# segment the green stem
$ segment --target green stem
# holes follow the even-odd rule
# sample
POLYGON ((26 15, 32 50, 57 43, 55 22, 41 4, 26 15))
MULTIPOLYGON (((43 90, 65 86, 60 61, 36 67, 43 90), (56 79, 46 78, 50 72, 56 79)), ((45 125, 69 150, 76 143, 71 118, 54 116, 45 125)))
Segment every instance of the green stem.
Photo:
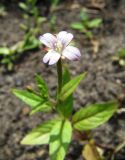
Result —
POLYGON ((57 68, 58 82, 58 88, 57 95, 59 95, 60 91, 61 93, 62 85, 62 63, 61 58, 57 63, 57 68))

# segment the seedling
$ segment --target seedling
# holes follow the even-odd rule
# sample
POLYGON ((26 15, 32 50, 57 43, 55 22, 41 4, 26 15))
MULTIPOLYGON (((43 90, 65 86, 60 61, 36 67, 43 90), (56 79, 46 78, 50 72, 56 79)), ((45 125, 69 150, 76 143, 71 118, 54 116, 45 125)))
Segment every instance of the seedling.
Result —
POLYGON ((26 32, 27 34, 29 30, 32 30, 32 34, 36 35, 37 34, 39 33, 41 24, 43 22, 46 20, 45 17, 41 17, 39 14, 39 11, 37 5, 36 6, 37 0, 25 0, 24 4, 23 2, 20 2, 19 4, 20 8, 24 11, 23 17, 25 21, 25 24, 21 24, 22 30, 23 28, 26 32))
MULTIPOLYGON (((25 33, 28 41, 29 41, 28 38, 30 39, 31 36, 34 37, 35 41, 39 41, 38 40, 36 37, 40 31, 41 29, 41 25, 46 19, 45 17, 41 17, 39 14, 39 11, 37 5, 36 7, 37 0, 25 0, 24 4, 23 2, 20 2, 19 4, 20 8, 24 11, 23 18, 24 16, 25 24, 21 24, 21 28, 25 30, 25 33), (30 37, 29 35, 30 33, 30 37)), ((33 41, 29 42, 31 43, 33 41)))
POLYGON ((1 61, 0 63, 5 65, 7 69, 7 70, 11 71, 13 69, 13 65, 16 60, 25 52, 29 50, 31 50, 39 47, 40 45, 40 43, 37 37, 39 32, 40 30, 41 32, 41 24, 46 20, 45 18, 40 16, 39 13, 39 11, 36 5, 37 0, 26 0, 24 3, 22 2, 19 3, 19 5, 24 12, 23 16, 25 20, 25 23, 23 24, 21 24, 21 28, 25 31, 25 34, 22 40, 18 42, 11 47, 6 47, 8 46, 2 47, 0 47, 0 51, 1 61))
POLYGON ((100 27, 102 23, 102 19, 100 18, 98 18, 90 19, 88 15, 85 11, 81 11, 80 16, 80 22, 75 22, 71 24, 71 27, 76 30, 81 31, 79 32, 84 33, 87 38, 92 39, 94 35, 93 34, 93 30, 94 28, 98 28, 100 27))

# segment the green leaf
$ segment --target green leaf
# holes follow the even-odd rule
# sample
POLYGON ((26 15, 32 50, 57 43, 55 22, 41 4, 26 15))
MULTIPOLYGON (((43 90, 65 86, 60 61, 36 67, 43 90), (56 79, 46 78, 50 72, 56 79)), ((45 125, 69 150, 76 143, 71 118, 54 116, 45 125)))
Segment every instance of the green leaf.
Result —
POLYGON ((36 106, 40 103, 41 103, 42 100, 43 102, 43 99, 39 96, 32 92, 25 90, 20 90, 14 89, 13 91, 14 95, 21 99, 22 101, 34 108, 36 106))
POLYGON ((38 16, 37 21, 39 24, 45 22, 47 20, 46 17, 39 17, 38 16))
POLYGON ((36 82, 42 97, 48 98, 49 94, 48 93, 48 88, 45 82, 40 75, 36 75, 36 82))
POLYGON ((30 106, 33 110, 33 112, 36 112, 36 110, 45 111, 45 110, 47 111, 51 110, 51 106, 45 105, 47 102, 47 101, 43 99, 43 98, 32 92, 25 90, 18 90, 14 89, 13 92, 13 94, 19 98, 24 102, 30 106))
POLYGON ((70 96, 74 91, 82 79, 85 78, 86 74, 86 72, 82 74, 81 74, 73 79, 69 81, 69 82, 64 85, 59 96, 61 98, 59 99, 63 101, 70 96))
POLYGON ((60 0, 51 0, 51 5, 55 7, 58 5, 60 0))
POLYGON ((0 55, 9 55, 10 53, 10 49, 7 47, 0 47, 0 55))
POLYGON ((29 10, 28 9, 27 5, 24 3, 20 2, 19 5, 19 7, 25 11, 29 10))
POLYGON ((77 30, 84 31, 85 29, 84 25, 82 23, 78 22, 74 23, 72 23, 71 26, 72 28, 77 30))
POLYGON ((88 24, 89 29, 90 28, 94 28, 99 27, 102 23, 102 19, 100 18, 96 18, 94 19, 89 21, 88 24))
POLYGON ((21 144, 30 145, 35 145, 48 144, 50 137, 50 133, 54 124, 58 121, 56 120, 51 120, 46 122, 45 122, 34 129, 28 134, 25 136, 21 142, 21 144))
POLYGON ((68 82, 69 82, 71 78, 70 73, 67 66, 65 64, 64 68, 63 77, 63 86, 68 82))
POLYGON ((67 99, 58 104, 57 107, 58 111, 65 117, 69 117, 72 113, 73 103, 73 98, 71 94, 67 99))
POLYGON ((54 126, 51 132, 50 137, 49 148, 50 146, 50 156, 51 158, 49 159, 54 160, 64 160, 64 158, 66 154, 70 141, 71 141, 72 131, 71 123, 68 121, 64 121, 64 120, 62 121, 58 121, 54 126))
POLYGON ((120 49, 118 52, 118 56, 121 58, 125 58, 125 49, 120 49))
POLYGON ((97 104, 93 104, 81 109, 78 111, 77 111, 73 117, 74 128, 81 131, 84 130, 89 130, 95 128, 100 125, 106 122, 114 113, 117 110, 118 104, 117 102, 105 102, 107 103, 97 104))
MULTIPOLYGON (((63 116, 68 117, 71 115, 73 106, 73 96, 72 93, 69 97, 60 103, 58 104, 57 108, 59 111, 59 113, 60 111, 62 115, 63 113, 63 116)), ((64 67, 63 80, 63 86, 70 81, 70 74, 68 69, 65 65, 64 67)))
POLYGON ((93 33, 90 31, 86 31, 85 34, 87 37, 91 39, 93 37, 93 33))
POLYGON ((38 107, 33 108, 30 114, 32 115, 33 114, 39 112, 47 112, 51 110, 53 108, 50 107, 51 105, 48 101, 43 103, 42 104, 37 106, 38 107))
POLYGON ((28 39, 28 43, 26 38, 25 42, 24 40, 23 51, 26 51, 34 49, 39 47, 40 43, 35 37, 30 37, 33 39, 29 40, 28 39))
POLYGON ((88 21, 89 19, 89 18, 86 12, 82 10, 80 13, 80 19, 83 21, 88 21))
POLYGON ((36 4, 37 0, 28 0, 27 2, 30 6, 30 4, 35 7, 34 5, 36 4))

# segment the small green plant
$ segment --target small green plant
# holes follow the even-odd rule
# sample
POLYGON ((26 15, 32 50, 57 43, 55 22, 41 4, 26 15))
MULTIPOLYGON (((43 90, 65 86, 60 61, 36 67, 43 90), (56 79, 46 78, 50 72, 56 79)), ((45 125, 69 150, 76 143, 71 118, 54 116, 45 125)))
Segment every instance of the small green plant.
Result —
POLYGON ((76 22, 71 24, 71 28, 72 28, 81 32, 82 33, 84 33, 87 38, 91 39, 93 38, 93 34, 92 30, 95 28, 101 27, 99 26, 102 24, 102 20, 101 18, 97 18, 91 19, 89 17, 85 11, 81 11, 80 16, 80 22, 76 22))
POLYGON ((123 48, 118 50, 118 55, 114 56, 113 56, 112 60, 115 62, 117 62, 120 66, 125 67, 125 49, 123 48))
POLYGON ((70 60, 79 60, 81 55, 79 49, 75 47, 70 45, 71 40, 73 39, 73 35, 65 31, 61 31, 55 36, 49 33, 43 34, 45 35, 40 36, 40 41, 48 47, 48 52, 43 58, 43 62, 51 66, 57 62, 57 71, 58 83, 57 88, 55 91, 55 95, 51 96, 47 85, 43 79, 40 75, 36 75, 36 84, 37 88, 36 90, 32 89, 28 90, 21 90, 13 89, 14 96, 15 95, 31 107, 31 115, 40 112, 46 113, 50 112, 55 114, 50 118, 35 128, 29 133, 25 136, 21 142, 24 145, 41 145, 48 144, 49 148, 50 160, 64 160, 69 147, 69 145, 73 137, 77 134, 76 139, 82 142, 86 142, 83 152, 83 157, 87 160, 103 160, 102 156, 98 152, 96 145, 92 137, 91 131, 95 128, 106 122, 116 111, 118 106, 118 102, 114 101, 109 102, 92 104, 82 107, 75 113, 73 113, 73 100, 74 102, 73 94, 75 90, 81 81, 86 77, 87 73, 85 72, 75 77, 72 77, 66 64, 63 63, 66 58, 70 60))
POLYGON ((39 11, 37 6, 36 5, 37 0, 26 0, 24 3, 22 2, 19 3, 20 8, 24 11, 23 18, 24 16, 25 23, 23 24, 21 24, 21 28, 23 29, 25 33, 23 39, 15 44, 11 47, 3 46, 5 47, 0 47, 0 53, 1 59, 0 64, 2 64, 6 66, 7 70, 11 71, 13 69, 13 65, 16 60, 25 52, 29 50, 31 50, 39 47, 40 45, 40 43, 37 37, 39 32, 41 31, 41 24, 46 20, 45 17, 41 17, 39 14, 39 11))
POLYGON ((43 17, 40 16, 38 8, 36 4, 37 2, 37 0, 25 0, 24 4, 23 2, 20 2, 19 4, 20 8, 24 11, 23 17, 25 21, 26 22, 20 25, 21 27, 25 32, 25 42, 26 40, 25 46, 28 50, 29 47, 29 49, 33 49, 39 47, 39 42, 37 38, 38 35, 41 30, 41 25, 46 19, 47 18, 43 17), (35 42, 35 46, 34 44, 35 42))
POLYGON ((20 8, 24 11, 23 17, 25 21, 25 24, 21 24, 21 28, 25 30, 26 34, 27 33, 31 30, 32 30, 32 34, 36 36, 40 31, 41 23, 43 23, 46 19, 47 18, 43 17, 40 16, 38 8, 36 4, 37 2, 37 0, 25 0, 25 2, 20 2, 19 4, 20 8))
POLYGON ((7 67, 5 68, 9 71, 13 71, 12 70, 14 66, 14 64, 19 57, 25 52, 33 49, 38 47, 40 44, 38 40, 36 40, 32 34, 32 33, 29 32, 29 33, 25 35, 23 40, 16 43, 16 44, 11 47, 6 47, 8 46, 2 47, 0 47, 0 56, 2 57, 0 63, 1 64, 5 66, 7 67))

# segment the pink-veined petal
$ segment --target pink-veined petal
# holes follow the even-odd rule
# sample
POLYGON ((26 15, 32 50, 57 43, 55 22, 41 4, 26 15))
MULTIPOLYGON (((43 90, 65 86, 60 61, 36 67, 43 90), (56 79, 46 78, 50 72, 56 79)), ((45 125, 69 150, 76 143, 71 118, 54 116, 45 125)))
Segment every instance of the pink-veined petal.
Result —
POLYGON ((57 41, 56 37, 53 35, 49 33, 46 33, 41 36, 39 38, 42 43, 48 47, 54 49, 55 44, 57 41))
POLYGON ((61 42, 63 46, 64 49, 69 43, 70 43, 73 38, 73 34, 69 33, 65 31, 62 31, 58 33, 57 36, 57 40, 61 42))
POLYGON ((62 55, 70 60, 79 60, 81 55, 81 54, 78 48, 72 46, 68 46, 63 50, 62 55))
POLYGON ((60 56, 61 55, 57 52, 53 50, 51 50, 47 53, 46 54, 43 58, 43 62, 46 63, 50 64, 48 65, 53 65, 54 64, 59 60, 60 56))

